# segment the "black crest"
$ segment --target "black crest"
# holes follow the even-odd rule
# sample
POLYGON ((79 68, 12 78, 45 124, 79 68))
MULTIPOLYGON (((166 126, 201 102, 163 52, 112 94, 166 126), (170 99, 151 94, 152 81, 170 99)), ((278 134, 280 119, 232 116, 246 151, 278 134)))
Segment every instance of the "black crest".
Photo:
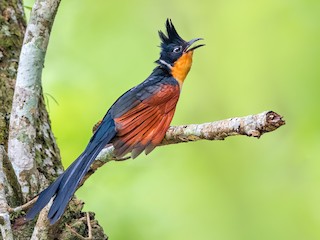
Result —
POLYGON ((172 19, 167 19, 166 24, 167 35, 166 35, 161 31, 159 31, 159 35, 162 42, 161 43, 161 47, 165 47, 165 46, 173 43, 174 44, 181 44, 186 42, 180 37, 175 28, 171 20, 172 19))

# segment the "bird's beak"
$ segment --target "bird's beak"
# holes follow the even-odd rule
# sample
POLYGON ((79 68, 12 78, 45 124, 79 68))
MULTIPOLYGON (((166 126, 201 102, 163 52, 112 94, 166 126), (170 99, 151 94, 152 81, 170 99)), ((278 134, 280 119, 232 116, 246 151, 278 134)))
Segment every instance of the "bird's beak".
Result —
POLYGON ((193 47, 191 47, 192 44, 200 40, 203 40, 203 38, 197 38, 193 39, 188 42, 187 41, 187 45, 185 49, 184 48, 184 52, 194 51, 196 49, 205 45, 206 44, 203 44, 197 45, 193 47))

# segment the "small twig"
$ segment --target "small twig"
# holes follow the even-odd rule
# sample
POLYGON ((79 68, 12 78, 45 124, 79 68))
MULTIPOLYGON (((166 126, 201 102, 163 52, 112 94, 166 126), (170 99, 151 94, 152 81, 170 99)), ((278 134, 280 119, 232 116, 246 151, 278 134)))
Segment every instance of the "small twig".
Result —
POLYGON ((86 214, 87 219, 88 233, 88 238, 86 239, 91 240, 92 240, 92 228, 91 224, 90 215, 88 211, 86 214))
POLYGON ((65 224, 67 229, 78 238, 82 240, 87 240, 86 237, 84 237, 75 231, 72 227, 67 224, 65 224))
POLYGON ((37 196, 28 202, 24 204, 14 208, 8 207, 8 212, 10 213, 22 211, 27 209, 33 205, 36 201, 38 198, 38 196, 37 196))
POLYGON ((81 235, 69 225, 67 224, 65 224, 69 231, 73 234, 78 238, 82 240, 91 240, 93 239, 92 234, 92 228, 91 224, 90 215, 88 211, 86 214, 86 219, 82 218, 79 220, 86 220, 88 229, 88 237, 85 237, 81 235))

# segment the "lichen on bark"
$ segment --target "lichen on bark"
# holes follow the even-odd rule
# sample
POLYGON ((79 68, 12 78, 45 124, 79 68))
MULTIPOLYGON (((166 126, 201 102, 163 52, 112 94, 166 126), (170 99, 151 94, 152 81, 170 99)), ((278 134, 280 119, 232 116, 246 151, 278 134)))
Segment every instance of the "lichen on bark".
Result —
POLYGON ((22 7, 22 3, 19 1, 11 1, 1 0, 0 3, 0 131, 0 144, 7 146, 9 119, 11 109, 15 82, 20 51, 26 26, 25 16, 22 7))
MULTIPOLYGON (((16 77, 20 52, 21 47, 26 26, 25 15, 24 16, 23 6, 21 1, 14 1, 0 0, 0 144, 2 145, 7 149, 9 130, 9 122, 12 104, 12 102, 16 77)), ((3 171, 4 171, 8 181, 8 193, 7 200, 10 205, 18 205, 22 203, 20 188, 10 162, 9 163, 8 158, 3 158, 3 171)))

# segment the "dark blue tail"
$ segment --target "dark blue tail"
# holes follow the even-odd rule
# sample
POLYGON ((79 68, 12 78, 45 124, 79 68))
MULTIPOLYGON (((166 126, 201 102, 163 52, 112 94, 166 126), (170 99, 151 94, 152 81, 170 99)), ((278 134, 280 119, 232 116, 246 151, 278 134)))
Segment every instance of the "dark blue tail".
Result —
POLYGON ((65 209, 81 181, 89 169, 92 163, 100 152, 111 140, 116 134, 115 126, 114 122, 109 113, 107 113, 103 120, 90 140, 90 141, 83 153, 68 167, 66 171, 57 178, 50 186, 40 193, 39 197, 35 204, 27 213, 26 218, 28 220, 32 219, 45 207, 52 197, 54 197, 52 206, 49 211, 48 216, 51 224, 54 224, 61 216, 64 213, 65 209))

